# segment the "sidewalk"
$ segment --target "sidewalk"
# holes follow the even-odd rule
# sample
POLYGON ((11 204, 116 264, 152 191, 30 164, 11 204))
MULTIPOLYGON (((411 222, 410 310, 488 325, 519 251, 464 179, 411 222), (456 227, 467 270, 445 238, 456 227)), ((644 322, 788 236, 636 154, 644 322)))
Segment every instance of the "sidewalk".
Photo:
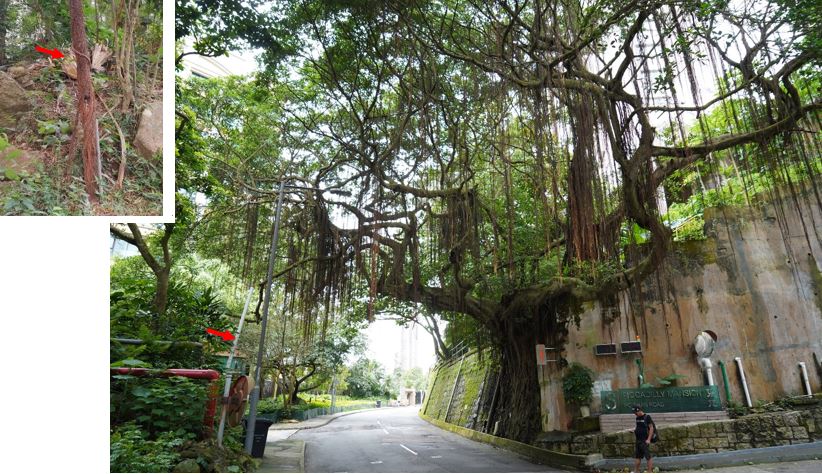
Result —
MULTIPOLYGON (((822 462, 822 440, 808 443, 748 449, 705 454, 673 456, 654 457, 654 467, 667 471, 674 471, 679 470, 686 471, 703 470, 726 467, 730 467, 730 472, 734 472, 742 467, 748 468, 752 471, 763 471, 757 468, 757 463, 767 463, 771 465, 801 461, 822 462)), ((633 469, 634 460, 627 458, 620 459, 606 458, 595 466, 600 470, 605 471, 622 470, 626 468, 633 469)), ((776 472, 793 472, 791 471, 772 471, 776 472)))
POLYGON ((277 472, 288 473, 301 473, 305 472, 304 463, 305 443, 300 440, 281 439, 273 442, 267 442, 263 457, 259 469, 255 472, 266 473, 273 473, 277 472))

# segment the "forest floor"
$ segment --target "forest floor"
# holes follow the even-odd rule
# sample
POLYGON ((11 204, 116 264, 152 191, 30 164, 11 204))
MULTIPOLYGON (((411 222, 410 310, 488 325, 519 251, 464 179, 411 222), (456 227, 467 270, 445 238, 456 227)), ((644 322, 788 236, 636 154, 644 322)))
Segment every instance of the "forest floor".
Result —
POLYGON ((92 205, 85 191, 81 156, 83 135, 78 134, 76 152, 71 160, 68 156, 76 117, 76 82, 64 69, 63 59, 53 60, 43 58, 0 66, 0 215, 162 215, 162 152, 140 145, 140 140, 162 144, 162 82, 161 61, 147 67, 154 75, 148 74, 141 84, 134 80, 134 101, 122 111, 121 102, 124 94, 111 65, 93 73, 100 146, 100 184, 99 203, 92 205), (116 185, 124 157, 126 162, 121 186, 116 185), (150 110, 160 114, 152 119, 150 110))

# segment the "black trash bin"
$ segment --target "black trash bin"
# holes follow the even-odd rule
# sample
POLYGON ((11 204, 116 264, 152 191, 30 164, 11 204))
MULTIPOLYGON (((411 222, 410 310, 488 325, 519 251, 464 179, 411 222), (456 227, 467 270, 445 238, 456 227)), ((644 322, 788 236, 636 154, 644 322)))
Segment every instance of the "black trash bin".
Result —
MULTIPOLYGON (((270 426, 276 422, 273 420, 262 418, 257 418, 255 421, 255 426, 253 438, 251 455, 255 458, 262 458, 264 453, 267 438, 267 434, 270 426)), ((244 432, 244 438, 247 431, 247 427, 248 421, 245 417, 243 420, 244 432)))
POLYGON ((381 400, 377 400, 376 403, 376 408, 381 408, 381 400))

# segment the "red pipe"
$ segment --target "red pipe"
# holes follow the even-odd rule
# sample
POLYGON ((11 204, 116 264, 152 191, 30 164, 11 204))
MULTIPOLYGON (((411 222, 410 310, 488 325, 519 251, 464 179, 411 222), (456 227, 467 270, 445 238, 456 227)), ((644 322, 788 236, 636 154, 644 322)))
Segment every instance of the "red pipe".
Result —
POLYGON ((143 376, 147 375, 164 377, 179 376, 196 379, 204 379, 215 380, 219 378, 220 374, 216 370, 206 369, 168 369, 161 372, 157 370, 142 368, 111 368, 111 373, 115 374, 143 376))
POLYGON ((203 423, 203 432, 204 436, 209 437, 213 434, 213 425, 216 412, 218 393, 218 387, 215 381, 220 377, 219 371, 208 369, 169 369, 161 371, 143 368, 120 368, 110 368, 112 374, 143 376, 165 377, 180 376, 195 379, 201 379, 212 380, 207 390, 208 396, 203 423))

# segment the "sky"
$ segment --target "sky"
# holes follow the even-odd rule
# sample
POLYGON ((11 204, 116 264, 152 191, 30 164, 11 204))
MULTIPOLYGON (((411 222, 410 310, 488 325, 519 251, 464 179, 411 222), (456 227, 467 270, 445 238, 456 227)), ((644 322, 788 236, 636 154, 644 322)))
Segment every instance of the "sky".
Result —
MULTIPOLYGON (((378 320, 368 326, 365 332, 368 343, 366 356, 381 363, 388 373, 392 372, 396 364, 395 359, 399 352, 401 341, 401 327, 394 321, 378 320)), ((436 361, 433 341, 430 335, 421 328, 418 328, 417 360, 423 372, 431 368, 436 361)))

